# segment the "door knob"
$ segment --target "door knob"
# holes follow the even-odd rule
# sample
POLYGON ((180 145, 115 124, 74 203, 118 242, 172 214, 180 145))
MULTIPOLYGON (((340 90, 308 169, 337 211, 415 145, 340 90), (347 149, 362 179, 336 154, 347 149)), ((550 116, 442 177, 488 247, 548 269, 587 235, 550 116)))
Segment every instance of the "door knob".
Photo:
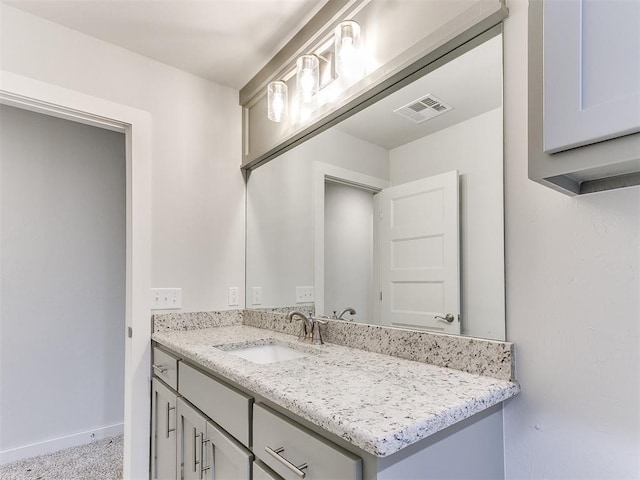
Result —
POLYGON ((447 313, 444 317, 440 316, 435 316, 435 318, 443 322, 449 323, 453 323, 454 319, 454 315, 450 313, 447 313))

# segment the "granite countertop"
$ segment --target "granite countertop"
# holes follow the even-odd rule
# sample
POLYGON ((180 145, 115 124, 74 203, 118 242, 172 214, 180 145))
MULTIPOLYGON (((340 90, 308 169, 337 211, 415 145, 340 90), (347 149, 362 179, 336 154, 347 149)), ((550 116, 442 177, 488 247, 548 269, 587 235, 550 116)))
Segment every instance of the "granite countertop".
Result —
POLYGON ((516 395, 521 390, 516 383, 333 344, 316 346, 300 342, 294 336, 244 325, 235 325, 194 330, 154 333, 152 339, 187 359, 229 379, 322 428, 345 439, 363 450, 379 457, 386 457, 453 424, 516 395), (309 352, 305 357, 263 365, 232 355, 223 349, 237 344, 252 345, 274 342, 309 352))

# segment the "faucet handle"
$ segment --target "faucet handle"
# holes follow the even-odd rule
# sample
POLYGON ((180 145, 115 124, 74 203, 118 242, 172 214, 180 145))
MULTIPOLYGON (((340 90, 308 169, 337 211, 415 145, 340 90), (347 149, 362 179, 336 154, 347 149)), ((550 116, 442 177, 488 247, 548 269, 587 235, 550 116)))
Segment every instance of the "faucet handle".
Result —
POLYGON ((326 320, 315 319, 312 329, 312 335, 313 343, 320 345, 324 344, 320 327, 328 324, 326 320))
POLYGON ((307 326, 305 321, 304 320, 300 322, 300 327, 298 335, 298 340, 303 341, 308 337, 307 326))

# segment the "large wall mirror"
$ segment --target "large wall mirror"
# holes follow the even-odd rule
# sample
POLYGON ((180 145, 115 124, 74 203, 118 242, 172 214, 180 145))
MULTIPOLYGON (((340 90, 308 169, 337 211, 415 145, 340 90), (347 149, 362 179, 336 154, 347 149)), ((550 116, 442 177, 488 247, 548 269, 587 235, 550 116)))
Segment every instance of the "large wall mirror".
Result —
POLYGON ((425 69, 425 74, 330 128, 250 172, 247 183, 247 225, 246 308, 284 311, 307 308, 317 315, 337 316, 357 322, 505 340, 503 193, 502 35, 498 29, 447 55, 447 60, 425 69))

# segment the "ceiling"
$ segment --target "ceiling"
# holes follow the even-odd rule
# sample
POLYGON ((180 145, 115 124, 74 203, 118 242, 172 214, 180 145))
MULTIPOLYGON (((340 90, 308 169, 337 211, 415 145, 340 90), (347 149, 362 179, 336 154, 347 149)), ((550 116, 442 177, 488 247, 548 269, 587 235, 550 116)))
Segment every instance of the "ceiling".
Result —
POLYGON ((340 123, 335 128, 366 141, 390 150, 497 108, 502 105, 502 36, 496 36, 401 89, 340 123), (427 95, 430 94, 454 108, 452 110, 418 125, 393 111, 427 95))
POLYGON ((3 3, 202 77, 238 90, 245 85, 328 0, 73 0, 16 0, 3 3))

